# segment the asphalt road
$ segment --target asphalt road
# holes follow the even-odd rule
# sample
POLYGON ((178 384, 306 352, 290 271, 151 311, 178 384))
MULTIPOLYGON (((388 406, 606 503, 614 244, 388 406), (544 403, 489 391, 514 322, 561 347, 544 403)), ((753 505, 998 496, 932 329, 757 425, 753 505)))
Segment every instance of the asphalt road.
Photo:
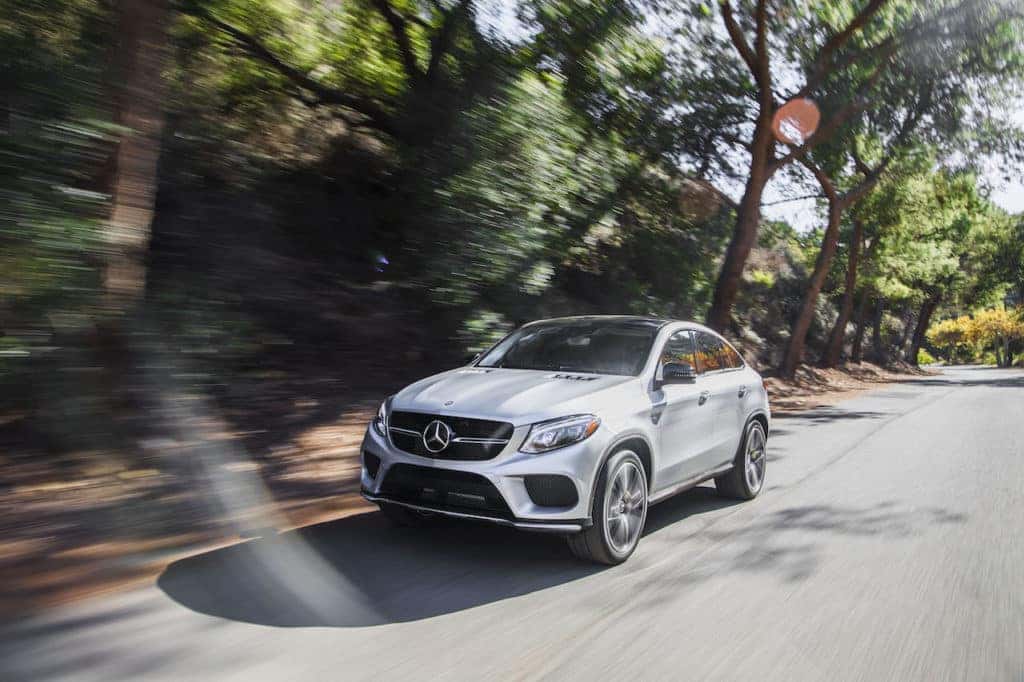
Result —
POLYGON ((419 532, 391 529, 377 513, 365 514, 179 561, 151 587, 80 604, 0 630, 0 679, 405 679, 521 679, 1024 680, 1024 371, 952 368, 943 375, 887 386, 832 407, 774 421, 766 491, 750 504, 725 501, 703 486, 652 509, 642 544, 627 565, 603 570, 575 563, 560 539, 457 524, 419 532))

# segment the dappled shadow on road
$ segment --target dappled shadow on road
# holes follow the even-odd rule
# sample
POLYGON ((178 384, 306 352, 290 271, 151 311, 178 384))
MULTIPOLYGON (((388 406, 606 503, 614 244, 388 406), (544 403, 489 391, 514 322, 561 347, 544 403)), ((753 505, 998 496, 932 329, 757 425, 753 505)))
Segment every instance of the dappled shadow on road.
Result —
MULTIPOLYGON (((634 608, 659 608, 668 600, 676 598, 680 589, 695 588, 716 580, 728 580, 740 574, 766 576, 782 583, 798 583, 812 577, 829 555, 829 544, 854 542, 863 538, 896 543, 924 534, 938 526, 965 523, 969 518, 964 514, 937 507, 907 508, 890 500, 864 507, 823 504, 789 507, 765 515, 737 528, 733 524, 715 522, 699 533, 707 551, 698 551, 694 561, 678 561, 678 569, 670 571, 646 571, 633 587, 640 596, 634 608)), ((666 544, 675 544, 676 538, 665 538, 666 544)))
MULTIPOLYGON (((797 420, 808 421, 814 424, 821 424, 839 421, 867 419, 880 419, 891 415, 885 412, 873 411, 862 411, 837 408, 823 408, 795 413, 786 413, 775 415, 773 420, 797 420)), ((783 433, 780 429, 772 428, 772 435, 779 435, 783 433)))
POLYGON ((924 533, 932 526, 967 522, 966 515, 940 508, 906 509, 889 500, 865 507, 819 504, 784 508, 760 518, 737 534, 713 532, 709 536, 716 541, 733 540, 736 548, 729 561, 731 570, 765 572, 775 572, 784 581, 798 581, 810 576, 820 562, 824 544, 831 538, 871 537, 878 539, 898 540, 924 533))
POLYGON ((644 531, 645 535, 653 534, 664 528, 685 520, 713 511, 742 504, 739 500, 721 496, 712 485, 705 485, 692 489, 668 499, 650 508, 644 531))

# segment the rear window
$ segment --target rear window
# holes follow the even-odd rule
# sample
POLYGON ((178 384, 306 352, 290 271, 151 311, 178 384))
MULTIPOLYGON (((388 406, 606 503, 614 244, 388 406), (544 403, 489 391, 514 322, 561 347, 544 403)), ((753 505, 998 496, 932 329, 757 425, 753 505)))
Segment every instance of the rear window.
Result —
POLYGON ((707 332, 697 332, 697 357, 699 365, 699 371, 704 372, 743 367, 743 361, 739 354, 720 338, 707 332))

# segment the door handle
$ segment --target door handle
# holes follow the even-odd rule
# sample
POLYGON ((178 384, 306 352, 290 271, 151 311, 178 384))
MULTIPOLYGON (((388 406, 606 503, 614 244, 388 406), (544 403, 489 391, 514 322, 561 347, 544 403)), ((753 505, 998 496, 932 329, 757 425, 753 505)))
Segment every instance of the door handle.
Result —
POLYGON ((743 398, 744 398, 748 391, 748 387, 746 386, 741 386, 738 391, 738 397, 742 399, 743 398))
POLYGON ((698 399, 698 405, 702 405, 706 403, 710 396, 710 392, 706 390, 700 393, 698 399))

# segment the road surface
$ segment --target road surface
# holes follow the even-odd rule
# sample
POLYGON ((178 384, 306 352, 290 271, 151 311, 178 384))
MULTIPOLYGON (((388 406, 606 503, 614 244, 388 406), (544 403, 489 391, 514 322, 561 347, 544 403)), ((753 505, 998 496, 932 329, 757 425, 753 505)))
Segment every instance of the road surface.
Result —
POLYGON ((1024 680, 1024 371, 963 368, 878 389, 832 407, 774 421, 766 490, 750 504, 725 501, 703 486, 650 510, 647 533, 634 557, 620 568, 600 569, 576 563, 559 539, 456 523, 420 532, 391 529, 377 513, 364 514, 179 561, 151 587, 91 601, 8 626, 0 634, 0 679, 418 680, 422 679, 827 680, 1024 680))

